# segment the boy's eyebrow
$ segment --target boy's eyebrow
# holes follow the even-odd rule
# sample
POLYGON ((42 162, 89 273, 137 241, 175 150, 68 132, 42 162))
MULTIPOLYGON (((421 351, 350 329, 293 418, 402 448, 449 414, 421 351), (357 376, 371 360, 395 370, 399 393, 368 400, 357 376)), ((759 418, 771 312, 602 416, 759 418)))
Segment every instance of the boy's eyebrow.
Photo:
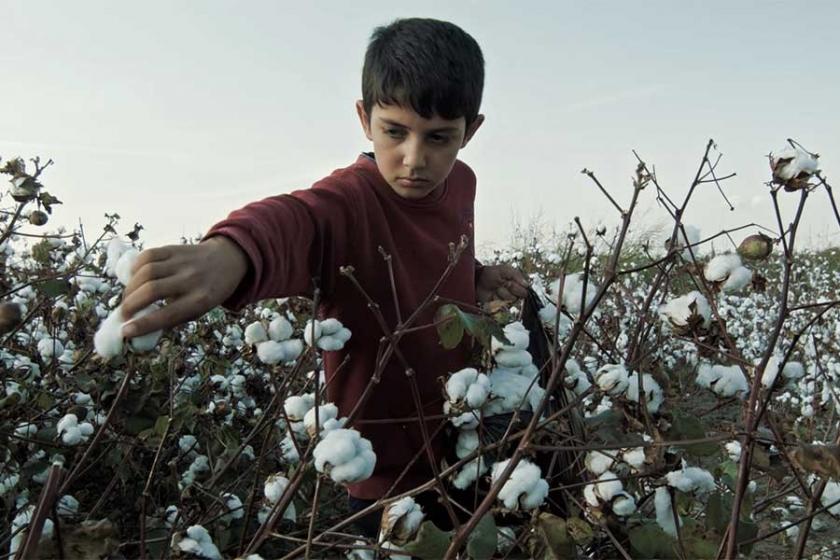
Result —
MULTIPOLYGON (((444 127, 435 129, 428 131, 431 133, 442 133, 457 132, 460 128, 452 126, 453 127, 444 127)), ((403 128, 410 128, 400 123, 386 118, 379 117, 381 121, 388 125, 403 128)))

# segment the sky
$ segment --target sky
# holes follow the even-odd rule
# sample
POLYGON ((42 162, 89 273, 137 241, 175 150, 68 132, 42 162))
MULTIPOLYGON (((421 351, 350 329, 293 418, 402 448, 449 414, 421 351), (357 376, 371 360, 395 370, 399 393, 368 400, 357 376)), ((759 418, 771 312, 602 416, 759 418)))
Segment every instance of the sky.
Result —
MULTIPOLYGON (((618 225, 619 215, 580 170, 589 168, 622 204, 629 199, 636 153, 656 169, 659 182, 673 199, 684 196, 710 137, 723 155, 719 174, 738 173, 724 188, 737 210, 731 212, 712 184, 699 189, 684 218, 707 234, 754 221, 772 228, 776 222, 765 183, 769 177, 767 155, 792 137, 820 156, 821 167, 831 183, 840 171, 840 76, 835 58, 840 50, 840 2, 706 1, 467 1, 423 2, 145 1, 141 2, 0 0, 3 28, 0 34, 0 156, 52 158, 56 163, 42 177, 47 190, 63 201, 48 226, 83 224, 87 233, 100 233, 106 212, 120 214, 122 233, 140 221, 146 246, 177 243, 182 236, 195 237, 233 210, 257 199, 303 188, 355 160, 359 152, 371 149, 355 115, 364 52, 372 29, 401 17, 430 17, 452 21, 472 35, 483 48, 486 65, 482 128, 460 156, 477 173, 476 240, 480 253, 509 245, 515 229, 541 224, 544 232, 565 231, 575 215, 589 228, 618 225)), ((806 210, 801 241, 814 245, 840 245, 840 231, 823 192, 815 192, 806 210)), ((640 229, 664 226, 667 216, 647 190, 639 211, 640 229)), ((786 221, 792 213, 795 195, 784 194, 781 205, 786 221)))

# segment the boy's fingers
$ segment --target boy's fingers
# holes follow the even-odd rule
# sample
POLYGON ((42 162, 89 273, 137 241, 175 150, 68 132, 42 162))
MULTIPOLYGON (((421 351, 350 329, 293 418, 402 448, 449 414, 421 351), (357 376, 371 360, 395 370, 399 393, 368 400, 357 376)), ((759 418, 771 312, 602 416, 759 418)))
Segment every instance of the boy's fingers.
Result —
POLYGON ((520 283, 516 282, 509 282, 506 286, 509 292, 517 298, 523 298, 527 297, 528 292, 527 287, 523 287, 520 283))
POLYGON ((511 293, 508 289, 503 286, 497 289, 497 295, 502 299, 506 301, 512 301, 517 299, 517 297, 511 293))
POLYGON ((126 323, 123 327, 123 336, 129 338, 168 328, 193 319, 200 315, 202 311, 194 300, 184 297, 175 300, 155 311, 126 323))

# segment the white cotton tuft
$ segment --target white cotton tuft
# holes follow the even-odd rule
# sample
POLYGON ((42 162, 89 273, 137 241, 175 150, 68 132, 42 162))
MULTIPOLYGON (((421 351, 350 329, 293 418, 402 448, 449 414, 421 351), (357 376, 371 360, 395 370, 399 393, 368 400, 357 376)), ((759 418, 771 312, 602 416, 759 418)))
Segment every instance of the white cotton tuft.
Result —
MULTIPOLYGON (((526 459, 522 459, 516 466, 510 476, 505 482, 497 497, 508 510, 530 510, 539 507, 544 501, 548 494, 549 487, 547 482, 542 477, 540 467, 526 459)), ((509 463, 510 459, 495 463, 492 468, 491 475, 492 483, 495 484, 499 479, 509 463)))
MULTIPOLYGON (((670 493, 667 487, 658 487, 655 492, 655 498, 654 498, 656 517, 657 522, 665 533, 673 537, 677 537, 677 526, 675 522, 675 515, 672 506, 672 502, 670 493)), ((683 522, 678 520, 681 527, 683 522)))
POLYGON ((310 437, 314 437, 320 430, 341 428, 346 422, 347 418, 338 419, 339 412, 337 406, 331 402, 317 407, 318 415, 317 421, 319 426, 316 428, 316 409, 314 406, 306 412, 303 420, 306 431, 310 437))
POLYGON ((749 391, 749 386, 746 378, 740 368, 736 365, 731 366, 717 365, 713 365, 704 363, 699 365, 696 380, 697 384, 713 391, 718 395, 725 398, 736 396, 743 399, 749 391))
MULTIPOLYGON (((158 330, 141 336, 129 339, 129 345, 132 350, 137 353, 147 352, 153 350, 156 346, 162 334, 162 330, 158 330)), ((153 303, 135 314, 134 319, 140 318, 153 312, 160 308, 157 305, 153 303)))
POLYGON ((473 368, 465 368, 451 374, 445 385, 446 391, 451 405, 465 405, 471 409, 477 409, 484 405, 489 395, 490 389, 490 379, 484 374, 479 372, 473 368))
POLYGON ((791 361, 786 363, 782 370, 782 374, 786 379, 793 380, 797 379, 802 378, 805 374, 804 368, 801 362, 795 361, 791 361))
POLYGON ((260 361, 267 365, 273 365, 286 361, 286 349, 282 342, 278 342, 273 340, 269 340, 256 343, 257 355, 260 361))
POLYGON ((462 459, 474 451, 479 448, 480 442, 477 430, 473 429, 463 429, 459 431, 456 443, 456 456, 460 459, 462 459))
POLYGON ((711 282, 722 282, 726 280, 733 271, 742 266, 741 258, 737 254, 731 253, 714 256, 706 265, 704 271, 704 277, 711 282))
POLYGON ((178 546, 181 551, 193 554, 201 558, 212 560, 221 560, 222 557, 218 549, 212 540, 207 530, 200 525, 195 525, 188 528, 186 532, 187 536, 178 542, 178 546))
POLYGON ((526 350, 500 350, 495 354, 494 358, 498 366, 505 368, 521 368, 532 364, 533 359, 530 353, 526 350))
POLYGON ((627 389, 629 376, 626 368, 620 364, 606 364, 599 368, 595 374, 595 382, 599 389, 612 396, 616 396, 621 394, 627 389))
POLYGON ((306 414, 314 405, 314 392, 302 395, 296 395, 288 397, 284 402, 284 409, 290 421, 296 422, 303 421, 306 414))
MULTIPOLYGON (((562 305, 571 315, 579 315, 581 312, 582 303, 584 307, 589 307, 594 300, 598 287, 592 280, 591 275, 587 280, 585 301, 583 298, 583 280, 584 278, 582 273, 573 273, 565 276, 563 287, 562 305)), ((559 279, 551 283, 549 287, 549 294, 555 303, 559 294, 559 279)))
POLYGON ((268 335, 272 340, 280 342, 289 339, 293 333, 293 328, 290 322, 284 316, 278 316, 269 323, 268 335))
POLYGON ((818 171, 818 157, 811 154, 797 147, 786 147, 778 151, 771 153, 770 158, 774 177, 783 181, 788 181, 796 178, 809 177, 818 171))
POLYGON ((315 341, 317 341, 322 335, 322 331, 321 322, 317 320, 308 320, 304 327, 303 336, 306 345, 313 346, 315 341))
POLYGON ((615 461, 614 458, 607 454, 597 450, 588 452, 585 459, 585 468, 596 475, 600 475, 609 469, 615 461))
POLYGON ((725 449, 730 460, 736 462, 740 461, 741 453, 741 445, 739 441, 733 440, 725 444, 725 449))
POLYGON ((743 266, 740 266, 731 272, 726 281, 722 286, 722 290, 727 293, 740 292, 752 283, 753 271, 743 266))
POLYGON ((510 341, 509 345, 502 342, 494 337, 491 340, 491 351, 495 353, 501 350, 527 350, 530 336, 529 332, 520 321, 508 324, 503 328, 503 332, 506 338, 510 341))
POLYGON ((375 465, 376 457, 369 440, 362 438, 357 430, 342 428, 328 431, 317 445, 313 453, 316 471, 323 473, 328 473, 333 480, 338 483, 353 483, 362 481, 370 477, 375 465))
POLYGON ((399 544, 403 544, 413 539, 417 532, 425 516, 420 505, 411 497, 407 496, 400 499, 389 505, 383 513, 379 538, 380 543, 390 540, 399 544))
POLYGON ((821 504, 825 507, 831 505, 831 507, 827 510, 833 515, 840 515, 840 482, 831 480, 826 483, 824 491, 821 497, 821 504))
POLYGON ((626 492, 623 492, 614 498, 611 504, 612 511, 618 516, 623 517, 633 514, 636 510, 636 503, 635 498, 626 492))
POLYGON ((714 478, 710 472, 698 467, 690 467, 683 465, 682 469, 670 472, 666 474, 666 479, 669 485, 683 492, 692 493, 690 492, 704 493, 712 491, 716 488, 714 478))
MULTIPOLYGON (((647 410, 651 413, 657 413, 664 400, 664 393, 661 387, 655 379, 649 374, 646 373, 642 375, 642 387, 645 397, 647 410)), ((628 382, 626 392, 626 397, 633 402, 640 402, 639 391, 639 377, 636 372, 628 377, 628 382)))
POLYGON ((672 325, 677 332, 681 333, 690 331, 694 324, 703 328, 708 328, 711 324, 711 308, 705 296, 697 291, 693 291, 685 295, 674 299, 659 307, 659 314, 672 325))
POLYGON ((762 375, 761 382, 762 386, 767 389, 773 386, 778 375, 779 371, 779 365, 780 361, 778 357, 772 356, 769 360, 762 375))
POLYGON ((58 338, 48 337, 44 337, 38 342, 37 347, 39 353, 44 361, 47 362, 51 361, 54 357, 59 356, 64 353, 64 346, 58 338))
POLYGON ((106 274, 112 277, 116 277, 116 266, 120 258, 127 250, 131 248, 131 245, 116 236, 109 241, 106 252, 107 256, 105 267, 106 274))
POLYGON ((129 248, 121 254, 115 266, 114 271, 118 280, 123 286, 127 286, 133 274, 132 269, 139 255, 139 251, 133 248, 129 248))
POLYGON ((488 375, 490 382, 490 397, 483 408, 484 416, 490 416, 512 412, 520 409, 531 410, 536 410, 545 396, 545 392, 540 386, 529 379, 506 369, 498 368, 490 371, 488 375))
POLYGON ((254 321, 247 326, 244 333, 246 344, 251 345, 267 341, 268 337, 264 325, 258 321, 254 321))
POLYGON ((482 455, 466 463, 455 475, 452 480, 453 485, 460 490, 464 490, 472 484, 479 477, 487 473, 489 467, 482 455))

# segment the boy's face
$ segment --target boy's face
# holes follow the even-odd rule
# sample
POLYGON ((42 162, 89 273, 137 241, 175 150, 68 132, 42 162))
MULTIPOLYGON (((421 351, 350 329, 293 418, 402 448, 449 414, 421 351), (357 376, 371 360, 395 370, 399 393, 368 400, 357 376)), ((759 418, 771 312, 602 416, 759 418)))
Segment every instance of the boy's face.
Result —
POLYGON ((436 115, 428 119, 422 117, 412 109, 396 105, 374 105, 369 116, 365 111, 363 103, 360 99, 356 104, 357 112, 367 138, 373 142, 375 157, 378 169, 395 193, 406 199, 420 199, 434 191, 450 173, 460 149, 465 147, 483 121, 483 115, 479 115, 469 130, 465 130, 465 117, 460 117, 452 120, 444 119, 436 115))

